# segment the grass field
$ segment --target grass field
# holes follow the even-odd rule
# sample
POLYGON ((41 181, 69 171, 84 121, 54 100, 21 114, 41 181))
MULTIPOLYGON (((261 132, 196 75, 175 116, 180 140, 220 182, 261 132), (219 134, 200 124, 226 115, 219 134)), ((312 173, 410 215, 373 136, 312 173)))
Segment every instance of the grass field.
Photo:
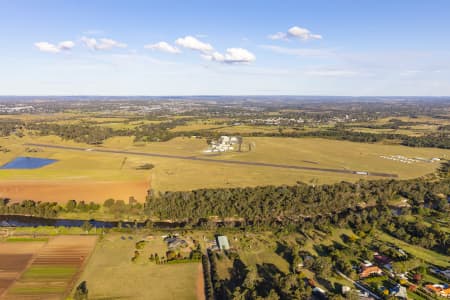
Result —
MULTIPOLYGON (((16 227, 10 230, 12 236, 5 239, 4 241, 13 243, 17 240, 22 240, 28 242, 39 240, 47 241, 50 237, 60 235, 70 236, 82 235, 86 234, 86 231, 80 227, 67 227, 59 226, 61 227, 47 226, 38 226, 36 227, 16 227)), ((100 232, 94 227, 87 233, 94 235, 100 232)))
MULTIPOLYGON (((0 166, 18 156, 32 156, 56 159, 58 162, 37 170, 0 170, 0 197, 8 197, 17 200, 25 199, 63 201, 71 199, 102 202, 108 198, 127 200, 131 195, 143 202, 147 191, 151 187, 158 191, 224 187, 249 186, 277 184, 293 184, 299 181, 316 184, 358 180, 363 177, 356 175, 242 165, 231 165, 220 163, 162 158, 120 154, 74 151, 58 149, 42 148, 37 152, 30 152, 23 143, 39 143, 75 146, 87 148, 92 146, 71 141, 63 141, 57 136, 26 136, 22 138, 12 137, 0 139, 0 145, 10 148, 11 152, 0 153, 0 166), (152 163, 156 167, 151 170, 136 170, 139 166, 146 163, 152 163)), ((357 143, 314 138, 244 138, 243 152, 230 152, 215 156, 207 155, 202 152, 208 147, 204 139, 188 138, 176 138, 167 142, 133 143, 133 137, 115 137, 105 141, 101 148, 186 156, 215 158, 219 159, 294 165, 298 166, 391 173, 397 174, 401 178, 413 178, 433 172, 439 164, 422 162, 407 164, 381 158, 382 155, 401 155, 412 158, 417 157, 431 158, 435 157, 450 158, 450 150, 431 148, 416 148, 394 145, 357 143), (254 143, 253 151, 248 152, 248 143, 254 143)))
POLYGON ((227 126, 225 122, 223 123, 222 123, 217 120, 197 120, 188 122, 184 125, 180 125, 174 128, 170 130, 174 132, 194 131, 209 130, 222 127, 227 126))
POLYGON ((9 237, 4 241, 7 242, 12 243, 17 242, 21 242, 19 243, 26 242, 47 242, 48 240, 48 238, 44 237, 40 238, 26 237, 9 237))
POLYGON ((257 234, 249 233, 245 235, 239 234, 229 235, 230 242, 235 249, 237 249, 239 256, 247 266, 253 266, 265 264, 273 264, 279 270, 284 273, 289 273, 289 263, 277 253, 277 245, 275 241, 276 240, 271 232, 266 232, 257 234))
POLYGON ((149 242, 143 250, 139 260, 135 263, 131 262, 131 258, 134 254, 135 245, 142 237, 135 235, 112 233, 106 236, 98 244, 80 280, 85 280, 90 291, 89 296, 90 300, 103 299, 149 299, 160 300, 173 299, 186 300, 203 299, 203 278, 201 264, 197 263, 172 264, 158 265, 147 260, 151 253, 158 253, 160 257, 165 256, 166 246, 162 239, 158 236, 149 242))
MULTIPOLYGON (((406 164, 381 158, 380 155, 402 155, 408 157, 422 157, 426 158, 439 157, 450 158, 450 150, 430 148, 416 148, 393 145, 359 143, 313 138, 247 138, 247 143, 252 141, 255 145, 255 150, 250 152, 246 151, 242 153, 235 152, 220 156, 219 159, 232 159, 246 161, 268 162, 282 164, 290 164, 302 166, 313 166, 331 168, 393 173, 398 174, 400 178, 411 178, 421 176, 425 174, 433 172, 438 165, 437 163, 422 163, 406 164)), ((336 181, 343 177, 340 175, 332 174, 336 181)), ((319 175, 326 178, 328 174, 324 173, 319 175)), ((350 176, 355 179, 358 176, 350 176)), ((321 182, 327 181, 326 179, 321 182)))
POLYGON ((55 267, 49 266, 32 266, 22 275, 21 280, 35 280, 59 278, 69 278, 75 275, 77 269, 74 267, 59 266, 55 267))
POLYGON ((449 257, 438 253, 431 250, 425 249, 419 246, 412 245, 395 238, 383 232, 377 231, 376 237, 382 241, 388 242, 394 244, 399 247, 405 250, 405 251, 426 262, 443 267, 444 268, 450 266, 450 262, 449 257))
POLYGON ((422 136, 430 132, 428 130, 400 129, 375 129, 360 127, 354 127, 350 130, 356 132, 372 133, 379 134, 398 134, 412 136, 422 136))
POLYGON ((444 125, 449 125, 450 123, 447 119, 441 119, 424 116, 420 116, 416 118, 408 117, 396 117, 382 118, 372 122, 366 123, 353 123, 351 129, 352 131, 373 133, 377 133, 402 134, 412 136, 422 136, 437 132, 439 126, 444 125), (397 129, 377 128, 367 128, 367 125, 380 125, 389 124, 391 119, 397 119, 411 124, 401 126, 397 129), (362 127, 358 127, 359 124, 362 127))
POLYGON ((331 234, 323 234, 319 235, 317 229, 313 232, 309 232, 308 235, 311 238, 307 240, 307 242, 302 246, 302 250, 306 251, 314 255, 318 255, 317 251, 315 246, 320 245, 324 245, 329 246, 335 243, 341 244, 345 244, 343 238, 342 240, 343 235, 351 236, 355 236, 351 229, 333 229, 331 234))

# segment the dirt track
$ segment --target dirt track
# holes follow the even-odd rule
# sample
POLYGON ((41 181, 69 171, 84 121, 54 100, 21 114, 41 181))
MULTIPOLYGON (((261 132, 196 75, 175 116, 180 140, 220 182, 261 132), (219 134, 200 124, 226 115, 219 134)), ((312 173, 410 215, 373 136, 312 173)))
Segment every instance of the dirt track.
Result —
MULTIPOLYGON (((104 153, 108 153, 132 155, 167 158, 172 159, 177 159, 198 161, 207 162, 228 164, 243 165, 267 167, 302 170, 324 172, 347 174, 361 175, 363 174, 358 174, 358 171, 352 170, 335 169, 289 165, 256 162, 249 162, 233 160, 227 160, 215 159, 200 157, 186 156, 163 154, 156 153, 138 152, 121 150, 94 148, 86 148, 66 146, 51 145, 45 144, 28 143, 24 146, 44 147, 49 148, 78 151, 88 151, 104 153)), ((394 178, 398 178, 397 174, 373 172, 365 170, 359 170, 367 173, 367 175, 372 176, 394 178)))
POLYGON ((203 269, 202 264, 199 264, 198 270, 198 274, 197 279, 196 286, 197 300, 205 300, 205 289, 204 280, 203 269))

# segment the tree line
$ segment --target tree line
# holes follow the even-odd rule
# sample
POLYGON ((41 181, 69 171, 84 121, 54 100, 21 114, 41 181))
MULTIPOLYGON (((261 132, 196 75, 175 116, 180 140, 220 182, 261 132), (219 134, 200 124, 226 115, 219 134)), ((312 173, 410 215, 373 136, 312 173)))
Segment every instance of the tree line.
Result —
POLYGON ((11 203, 6 199, 0 199, 0 214, 13 214, 55 218, 63 212, 93 212, 101 210, 120 219, 123 215, 139 217, 145 216, 150 220, 169 220, 185 222, 187 226, 213 228, 221 224, 225 226, 237 226, 259 229, 281 228, 286 231, 299 231, 314 228, 327 232, 333 227, 349 226, 358 232, 368 232, 376 228, 410 243, 446 253, 450 247, 448 235, 437 223, 429 227, 422 218, 443 219, 449 214, 450 180, 448 173, 449 163, 442 163, 440 177, 436 176, 432 179, 420 178, 408 180, 361 180, 355 183, 342 182, 334 184, 312 186, 301 183, 295 185, 267 186, 240 188, 223 188, 157 193, 150 193, 144 205, 131 198, 127 203, 121 200, 108 199, 102 205, 80 201, 70 200, 65 205, 54 202, 38 202, 30 200, 11 203), (395 213, 400 208, 391 206, 392 201, 397 202, 402 199, 406 199, 409 207, 402 207, 400 213, 395 213), (418 216, 418 220, 410 221, 406 217, 409 213, 418 216), (214 220, 228 220, 219 224, 214 220))
POLYGON ((158 141, 167 141, 179 135, 169 130, 177 126, 185 124, 185 119, 178 119, 165 122, 150 124, 144 124, 131 129, 114 129, 109 127, 86 123, 80 124, 59 124, 42 122, 44 123, 33 123, 28 125, 26 129, 33 130, 36 134, 44 136, 49 135, 54 135, 58 136, 64 140, 73 140, 77 142, 91 144, 101 144, 106 139, 117 136, 134 136, 134 141, 143 141, 147 142, 158 141))
POLYGON ((183 220, 217 216, 221 218, 228 218, 239 217, 254 223, 294 222, 306 218, 312 218, 319 215, 330 215, 346 209, 378 203, 387 204, 389 200, 403 196, 415 205, 423 205, 427 202, 445 202, 441 196, 430 196, 434 195, 450 195, 450 179, 446 179, 431 181, 420 178, 409 180, 361 180, 355 183, 344 182, 314 186, 301 183, 294 185, 268 186, 204 189, 189 191, 165 192, 157 194, 153 193, 146 199, 145 210, 148 215, 162 219, 183 220))
MULTIPOLYGON (((381 133, 376 133, 352 131, 337 127, 315 131, 303 131, 299 130, 289 131, 283 131, 282 127, 278 132, 258 132, 246 133, 245 136, 252 137, 281 137, 300 138, 313 137, 329 139, 340 140, 363 143, 373 143, 380 142, 384 140, 399 141, 401 145, 412 147, 429 147, 446 149, 450 149, 450 134, 447 132, 442 132, 430 134, 423 136, 414 137, 403 134, 381 133)), ((204 135, 206 134, 198 131, 197 135, 204 135)), ((215 133, 218 135, 223 135, 223 133, 215 133)), ((236 133, 232 135, 240 135, 236 133)))
MULTIPOLYGON (((202 223, 201 220, 213 216, 221 220, 239 220, 240 226, 258 229, 282 228, 287 231, 295 231, 315 228, 327 232, 333 227, 342 227, 349 226, 359 232, 368 232, 376 228, 409 243, 445 253, 450 250, 450 240, 447 233, 437 225, 428 226, 422 221, 407 221, 404 214, 411 214, 430 217, 436 219, 448 216, 450 210, 448 202, 450 195, 450 178, 431 180, 420 178, 409 180, 376 180, 368 181, 362 180, 356 183, 343 182, 330 185, 312 186, 300 183, 293 186, 265 186, 248 188, 204 189, 182 192, 168 192, 150 195, 145 205, 145 212, 150 217, 162 219, 183 220, 190 224, 201 224, 214 227, 214 222, 202 223), (399 208, 390 205, 391 201, 397 201, 406 198, 410 207, 399 208), (396 210, 402 210, 398 215, 396 210)), ((234 226, 232 221, 228 221, 228 226, 234 226)))
MULTIPOLYGON (((188 119, 183 118, 157 123, 143 124, 131 129, 117 129, 91 124, 61 124, 41 122, 26 124, 16 120, 2 121, 0 128, 0 136, 8 136, 20 129, 26 128, 39 135, 56 135, 65 140, 73 140, 77 142, 90 144, 94 145, 103 143, 107 139, 116 136, 134 136, 134 141, 152 142, 159 141, 167 141, 176 137, 185 136, 199 136, 207 138, 216 138, 221 135, 229 135, 230 133, 225 133, 218 131, 199 130, 185 131, 170 131, 177 126, 184 125, 188 119)), ((282 126, 278 132, 257 132, 245 133, 249 137, 290 137, 295 138, 310 137, 314 137, 365 143, 373 143, 385 140, 399 141, 403 145, 413 147, 432 147, 437 148, 450 149, 450 132, 443 130, 423 136, 410 136, 403 134, 360 132, 348 130, 340 124, 332 128, 315 131, 304 131, 300 130, 288 131, 283 131, 282 126)), ((378 125, 384 128, 397 128, 402 125, 410 123, 399 120, 393 119, 393 121, 383 125, 378 125)), ((238 132, 231 135, 242 135, 238 132)))
POLYGON ((7 120, 9 119, 4 120, 0 119, 0 137, 5 137, 10 135, 16 132, 18 130, 23 128, 24 124, 22 121, 18 120, 7 120))

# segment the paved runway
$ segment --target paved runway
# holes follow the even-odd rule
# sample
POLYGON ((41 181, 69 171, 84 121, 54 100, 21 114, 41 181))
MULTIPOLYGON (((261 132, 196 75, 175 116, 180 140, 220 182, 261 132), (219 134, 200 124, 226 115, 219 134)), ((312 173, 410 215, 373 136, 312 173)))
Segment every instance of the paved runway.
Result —
POLYGON ((88 151, 106 153, 120 154, 167 158, 170 159, 177 159, 198 161, 228 164, 256 166, 277 168, 301 170, 336 173, 347 174, 351 174, 365 176, 365 174, 358 174, 358 172, 367 172, 367 176, 372 176, 392 178, 398 178, 397 174, 374 172, 363 170, 358 171, 352 170, 337 169, 313 167, 290 165, 268 163, 256 162, 250 162, 234 160, 213 159, 211 158, 187 156, 163 154, 120 150, 97 148, 87 148, 67 146, 53 145, 45 144, 27 143, 24 145, 29 146, 51 148, 78 151, 88 151))

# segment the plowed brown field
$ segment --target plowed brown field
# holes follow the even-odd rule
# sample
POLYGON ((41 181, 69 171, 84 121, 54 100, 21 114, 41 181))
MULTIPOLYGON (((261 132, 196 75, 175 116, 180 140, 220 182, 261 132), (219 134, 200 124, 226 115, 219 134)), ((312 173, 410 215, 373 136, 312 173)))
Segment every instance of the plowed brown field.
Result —
POLYGON ((29 264, 32 260, 34 255, 44 246, 45 242, 18 242, 10 243, 6 242, 4 243, 0 243, 0 299, 4 295, 9 287, 19 278, 23 271, 25 271, 29 264))
POLYGON ((23 273, 12 285, 8 290, 4 298, 9 300, 28 299, 63 299, 71 289, 73 285, 84 266, 86 261, 95 245, 97 236, 58 236, 52 238, 38 250, 34 258, 23 273))
POLYGON ((139 201, 144 201, 148 190, 150 187, 148 181, 55 181, 47 181, 41 180, 30 181, 6 180, 0 182, 0 198, 5 197, 9 198, 14 201, 19 201, 28 199, 32 199, 36 201, 45 201, 66 202, 73 199, 77 200, 92 201, 99 203, 103 203, 107 198, 119 199, 127 201, 131 195, 139 201))

